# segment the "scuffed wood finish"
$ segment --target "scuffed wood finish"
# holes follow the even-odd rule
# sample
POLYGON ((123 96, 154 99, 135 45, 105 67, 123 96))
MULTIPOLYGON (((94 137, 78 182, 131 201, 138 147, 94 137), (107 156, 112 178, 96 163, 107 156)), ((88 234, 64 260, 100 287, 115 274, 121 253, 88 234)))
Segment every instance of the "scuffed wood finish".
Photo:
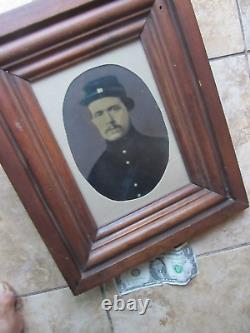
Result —
POLYGON ((193 184, 188 184, 190 185, 185 186, 163 198, 159 199, 151 204, 147 205, 147 206, 137 210, 138 211, 128 214, 128 215, 108 224, 109 225, 101 226, 98 230, 96 239, 100 239, 128 226, 140 220, 150 216, 155 213, 178 202, 179 201, 199 191, 200 187, 193 184))
POLYGON ((200 90, 199 82, 195 77, 193 71, 193 65, 189 57, 188 51, 185 46, 185 41, 182 35, 182 31, 179 27, 173 2, 156 1, 150 18, 145 25, 142 35, 143 44, 153 72, 157 78, 156 82, 162 95, 166 108, 170 108, 168 114, 178 138, 182 152, 185 158, 187 167, 193 181, 198 185, 213 189, 222 194, 225 194, 225 190, 220 159, 216 151, 216 143, 212 134, 212 129, 208 120, 208 111, 214 112, 213 107, 209 111, 203 100, 200 90))
POLYGON ((169 250, 175 246, 184 242, 198 233, 204 232, 208 228, 213 226, 230 217, 238 211, 245 208, 242 204, 232 200, 225 200, 225 201, 202 213, 160 234, 137 246, 130 249, 100 265, 86 271, 82 274, 82 278, 77 289, 75 291, 76 295, 83 290, 87 290, 95 286, 100 284, 104 281, 108 281, 114 277, 114 271, 116 276, 130 268, 138 265, 138 262, 148 261, 159 254, 169 250), (105 270, 105 276, 101 275, 105 270), (92 279, 94 275, 96 279, 92 279))
POLYGON ((210 66, 204 66, 204 60, 206 57, 206 53, 204 45, 203 45, 197 22, 190 1, 175 0, 175 7, 178 12, 178 21, 184 38, 188 46, 190 61, 193 70, 193 74, 199 84, 200 95, 204 102, 207 111, 206 114, 208 124, 210 124, 210 131, 215 143, 215 152, 222 165, 221 167, 224 174, 224 186, 227 190, 232 198, 242 201, 243 205, 246 201, 246 195, 243 182, 241 176, 230 135, 224 115, 219 97, 210 66))
POLYGON ((0 62, 1 68, 5 69, 30 81, 46 75, 51 72, 68 66, 78 61, 89 57, 102 51, 110 49, 120 44, 133 39, 138 38, 153 1, 151 0, 120 0, 116 1, 110 1, 106 4, 102 5, 97 5, 93 8, 68 17, 55 23, 53 21, 42 29, 40 28, 33 31, 29 31, 20 38, 11 37, 1 45, 0 62))
POLYGON ((28 21, 21 9, 0 17, 6 25, 0 34, 0 68, 0 160, 43 239, 74 293, 78 294, 110 279, 128 269, 165 251, 248 206, 247 199, 228 130, 191 4, 189 0, 119 0, 115 1, 81 0, 69 0, 59 7, 60 1, 45 0, 25 7, 24 12, 32 17, 28 21), (178 142, 190 179, 190 184, 140 209, 98 228, 75 182, 62 153, 59 148, 28 82, 46 76, 72 64, 135 39, 141 40, 178 142), (46 12, 35 12, 44 7, 46 12), (20 23, 13 22, 19 17, 20 23))
POLYGON ((133 247, 141 243, 142 238, 144 242, 158 234, 165 231, 195 215, 215 205, 220 203, 224 200, 222 196, 206 189, 204 189, 166 208, 162 209, 146 218, 140 220, 126 228, 124 228, 118 232, 111 235, 111 236, 96 242, 90 254, 86 267, 89 268, 101 263, 116 255, 128 250, 133 247))
MULTIPOLYGON (((6 75, 2 70, 0 73, 0 101, 3 126, 10 130, 14 140, 18 143, 19 148, 18 155, 23 156, 26 172, 30 173, 30 179, 34 186, 38 191, 48 211, 56 222, 56 227, 61 231, 63 230, 66 235, 69 250, 74 258, 78 260, 78 265, 86 261, 91 244, 89 238, 95 236, 95 232, 94 223, 90 224, 91 217, 86 205, 83 205, 80 193, 76 185, 64 159, 48 127, 36 100, 28 83, 23 80, 11 75, 6 75)), ((26 206, 29 206, 29 195, 24 187, 26 198, 26 206)), ((17 180, 22 183, 22 178, 17 180)), ((4 158, 8 159, 8 153, 4 158)))
POLYGON ((51 50, 46 55, 38 55, 31 59, 11 65, 3 66, 4 69, 7 69, 13 73, 30 81, 37 79, 54 72, 57 70, 65 68, 75 63, 95 55, 103 51, 106 51, 125 42, 127 42, 139 37, 139 33, 145 23, 145 19, 139 19, 128 24, 124 27, 120 25, 116 30, 116 35, 111 30, 107 30, 96 37, 90 37, 91 41, 85 38, 77 40, 71 43, 65 49, 65 46, 61 46, 56 49, 51 50))
POLYGON ((68 1, 58 0, 52 0, 46 1, 40 0, 36 0, 17 8, 0 14, 1 27, 0 34, 0 38, 5 38, 12 34, 16 33, 18 31, 30 31, 34 29, 34 25, 36 26, 38 22, 45 22, 49 20, 55 20, 59 15, 68 16, 72 11, 76 11, 80 10, 83 11, 94 4, 96 0, 72 0, 68 1))

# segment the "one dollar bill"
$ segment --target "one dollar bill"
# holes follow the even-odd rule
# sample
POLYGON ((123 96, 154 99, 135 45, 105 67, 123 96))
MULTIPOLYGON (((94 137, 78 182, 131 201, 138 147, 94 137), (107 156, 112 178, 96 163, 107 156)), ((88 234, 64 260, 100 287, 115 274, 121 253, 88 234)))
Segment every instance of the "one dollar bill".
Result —
POLYGON ((119 294, 123 295, 139 289, 165 284, 180 285, 187 285, 190 281, 193 278, 198 274, 197 261, 192 248, 186 243, 165 254, 160 255, 149 262, 140 265, 134 268, 129 270, 118 277, 114 280, 116 288, 119 294))

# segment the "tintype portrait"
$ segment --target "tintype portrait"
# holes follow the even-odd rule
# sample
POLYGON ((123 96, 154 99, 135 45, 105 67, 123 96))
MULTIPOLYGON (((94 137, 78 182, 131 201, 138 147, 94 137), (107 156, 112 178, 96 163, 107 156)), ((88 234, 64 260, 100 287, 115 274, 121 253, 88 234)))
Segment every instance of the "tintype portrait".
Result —
POLYGON ((113 65, 105 65, 85 71, 71 83, 65 96, 63 110, 64 123, 69 144, 71 151, 79 170, 93 188, 102 195, 112 200, 121 201, 136 199, 145 195, 154 189, 161 179, 166 169, 169 157, 169 143, 166 128, 160 111, 150 91, 143 81, 135 74, 121 66, 113 65))

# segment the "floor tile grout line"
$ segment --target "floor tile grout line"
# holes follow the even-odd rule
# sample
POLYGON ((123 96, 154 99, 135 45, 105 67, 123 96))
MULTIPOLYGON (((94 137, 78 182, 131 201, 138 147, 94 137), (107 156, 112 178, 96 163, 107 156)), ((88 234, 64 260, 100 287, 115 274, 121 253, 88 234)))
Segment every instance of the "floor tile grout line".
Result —
POLYGON ((239 2, 239 0, 236 0, 237 9, 238 13, 239 19, 241 30, 242 35, 243 37, 244 49, 244 53, 245 55, 248 68, 248 69, 249 79, 250 77, 250 64, 248 59, 248 55, 247 44, 245 32, 244 26, 242 18, 241 8, 239 2))
POLYGON ((23 294, 19 294, 18 293, 17 298, 25 298, 34 296, 47 293, 50 292, 51 292, 55 291, 70 288, 66 285, 62 286, 56 287, 55 288, 45 289, 41 290, 28 293, 23 294))
POLYGON ((239 52, 233 53, 220 56, 208 58, 209 60, 209 62, 213 62, 219 60, 225 59, 230 57, 234 57, 242 55, 245 55, 245 50, 241 52, 239 52))
MULTIPOLYGON (((221 254, 226 253, 232 250, 235 250, 250 246, 250 242, 246 242, 241 244, 230 246, 220 249, 209 251, 202 253, 196 255, 197 258, 209 257, 215 254, 221 254)), ((64 285, 59 287, 49 289, 45 289, 40 291, 30 292, 32 293, 20 294, 16 297, 18 298, 26 298, 43 294, 50 292, 66 289, 70 288, 69 287, 64 285)), ((111 332, 114 333, 114 328, 111 316, 109 311, 105 311, 110 325, 111 332)), ((106 295, 105 288, 102 284, 100 287, 101 295, 102 300, 107 298, 106 295)))
MULTIPOLYGON (((110 311, 106 310, 105 310, 107 317, 108 320, 110 325, 111 333, 112 333, 116 332, 114 330, 113 322, 110 314, 110 311)), ((105 289, 105 285, 101 285, 100 288, 102 297, 102 301, 103 300, 107 298, 105 289)))
POLYGON ((221 249, 210 251, 209 251, 202 253, 196 255, 197 258, 203 257, 207 257, 211 255, 223 253, 230 252, 228 251, 239 249, 250 246, 250 242, 246 242, 244 243, 232 246, 229 246, 221 249))
MULTIPOLYGON (((197 258, 210 256, 211 255, 228 252, 235 249, 241 249, 241 248, 250 246, 250 242, 246 242, 241 244, 230 246, 220 249, 209 251, 202 253, 196 255, 197 258)), ((16 297, 21 298, 25 298, 34 296, 46 293, 69 288, 67 285, 63 285, 65 286, 61 286, 53 288, 41 290, 23 294, 20 294, 16 297)), ((104 286, 100 286, 101 293, 102 297, 102 300, 106 298, 106 294, 104 286)), ((112 320, 109 311, 106 311, 107 313, 108 318, 111 323, 112 329, 113 327, 112 320)), ((112 333, 114 332, 113 330, 112 333)))

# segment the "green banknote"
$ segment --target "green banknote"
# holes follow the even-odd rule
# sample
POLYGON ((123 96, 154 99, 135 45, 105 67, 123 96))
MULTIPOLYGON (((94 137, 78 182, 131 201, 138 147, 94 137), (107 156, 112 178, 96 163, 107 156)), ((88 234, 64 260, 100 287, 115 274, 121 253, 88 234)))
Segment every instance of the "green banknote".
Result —
POLYGON ((191 247, 186 243, 177 247, 165 254, 158 256, 149 262, 140 265, 134 268, 129 270, 118 277, 114 281, 117 290, 120 295, 123 295, 139 289, 165 284, 180 285, 187 285, 198 273, 197 261, 194 253, 191 247))

